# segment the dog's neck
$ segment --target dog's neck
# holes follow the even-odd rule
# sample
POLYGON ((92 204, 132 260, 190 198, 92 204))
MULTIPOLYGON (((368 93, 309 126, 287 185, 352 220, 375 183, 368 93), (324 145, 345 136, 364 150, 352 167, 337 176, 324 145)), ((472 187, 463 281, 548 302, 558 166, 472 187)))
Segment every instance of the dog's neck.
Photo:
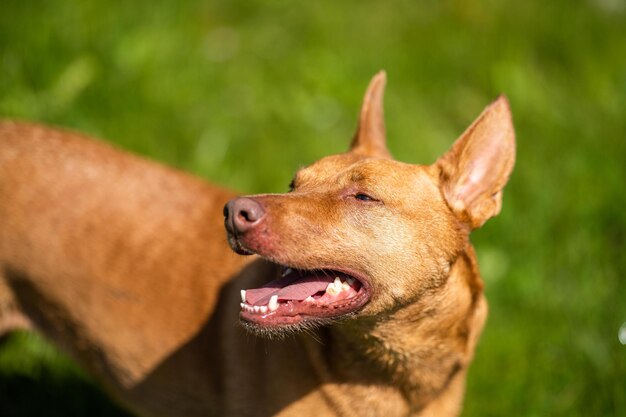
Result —
POLYGON ((440 287, 425 292, 417 301, 405 306, 382 318, 349 322, 336 326, 327 334, 328 346, 323 359, 327 368, 325 372, 343 382, 357 381, 367 384, 397 385, 410 410, 417 411, 437 397, 445 390, 457 374, 464 371, 472 357, 475 342, 481 329, 483 317, 475 318, 477 305, 484 302, 482 295, 482 282, 478 273, 473 249, 469 246, 452 264, 447 279, 440 287))

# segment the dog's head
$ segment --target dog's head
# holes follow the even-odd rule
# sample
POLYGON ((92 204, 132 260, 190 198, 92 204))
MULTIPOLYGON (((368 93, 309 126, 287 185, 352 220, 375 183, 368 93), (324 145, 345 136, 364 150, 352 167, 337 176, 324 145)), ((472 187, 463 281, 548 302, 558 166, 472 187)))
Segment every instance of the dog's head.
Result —
POLYGON ((386 75, 381 71, 371 82, 364 99, 357 131, 348 152, 326 157, 297 172, 288 194, 270 194, 242 197, 230 201, 225 208, 225 222, 230 244, 240 254, 256 254, 283 267, 281 277, 269 277, 265 287, 242 291, 241 318, 246 325, 263 333, 297 329, 343 317, 370 317, 412 302, 426 290, 437 286, 446 280, 451 263, 465 247, 469 232, 499 212, 503 189, 513 167, 515 150, 513 125, 507 100, 502 96, 491 104, 438 161, 428 166, 406 164, 392 159, 386 147, 382 103, 386 75))

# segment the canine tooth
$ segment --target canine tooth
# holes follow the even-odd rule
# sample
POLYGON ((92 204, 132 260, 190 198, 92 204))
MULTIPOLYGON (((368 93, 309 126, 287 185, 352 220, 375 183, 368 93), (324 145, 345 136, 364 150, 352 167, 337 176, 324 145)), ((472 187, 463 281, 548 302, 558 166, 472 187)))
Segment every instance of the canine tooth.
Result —
POLYGON ((268 307, 266 306, 260 306, 260 312, 264 314, 265 313, 268 311, 268 307))
POLYGON ((282 277, 284 277, 288 275, 292 272, 294 271, 292 269, 287 267, 288 268, 285 268, 282 274, 282 277))
POLYGON ((338 293, 342 291, 342 282, 340 278, 338 277, 336 277, 333 283, 334 284, 334 288, 337 294, 338 293))
POLYGON ((308 296, 304 301, 305 302, 312 303, 310 302, 315 302, 315 300, 312 296, 308 296))
POLYGON ((241 290, 240 293, 241 295, 241 299, 243 303, 246 303, 246 290, 241 290))
POLYGON ((273 295, 270 299, 269 304, 268 302, 268 307, 270 311, 275 311, 278 307, 278 297, 277 295, 273 295))

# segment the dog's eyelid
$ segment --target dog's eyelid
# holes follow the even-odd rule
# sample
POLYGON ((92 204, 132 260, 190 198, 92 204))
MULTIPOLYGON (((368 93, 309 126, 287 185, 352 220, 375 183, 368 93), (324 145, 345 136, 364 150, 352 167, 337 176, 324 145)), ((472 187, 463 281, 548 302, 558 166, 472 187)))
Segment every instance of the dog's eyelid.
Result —
POLYGON ((362 192, 356 192, 353 196, 356 200, 361 201, 366 203, 369 202, 375 203, 379 203, 383 204, 384 203, 380 200, 366 193, 362 192))

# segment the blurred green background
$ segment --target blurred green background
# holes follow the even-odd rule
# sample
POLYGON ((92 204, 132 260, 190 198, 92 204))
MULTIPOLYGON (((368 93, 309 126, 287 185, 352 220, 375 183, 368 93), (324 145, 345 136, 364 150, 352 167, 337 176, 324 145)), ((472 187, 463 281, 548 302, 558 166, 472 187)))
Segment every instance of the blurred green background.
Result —
MULTIPOLYGON (((358 107, 369 78, 382 67, 389 73, 386 106, 390 150, 400 161, 432 163, 499 92, 508 94, 517 130, 518 160, 505 194, 503 213, 474 234, 490 304, 490 317, 470 373, 464 416, 626 416, 626 346, 619 343, 618 330, 626 320, 626 185, 626 0, 422 1, 155 1, 135 0, 57 1, 1 0, 0 5, 0 115, 64 126, 111 140, 119 146, 245 192, 284 192, 295 169, 327 154, 344 151, 355 126, 358 107)), ((0 341, 0 416, 124 415, 64 356, 33 334, 16 333, 0 341)))

